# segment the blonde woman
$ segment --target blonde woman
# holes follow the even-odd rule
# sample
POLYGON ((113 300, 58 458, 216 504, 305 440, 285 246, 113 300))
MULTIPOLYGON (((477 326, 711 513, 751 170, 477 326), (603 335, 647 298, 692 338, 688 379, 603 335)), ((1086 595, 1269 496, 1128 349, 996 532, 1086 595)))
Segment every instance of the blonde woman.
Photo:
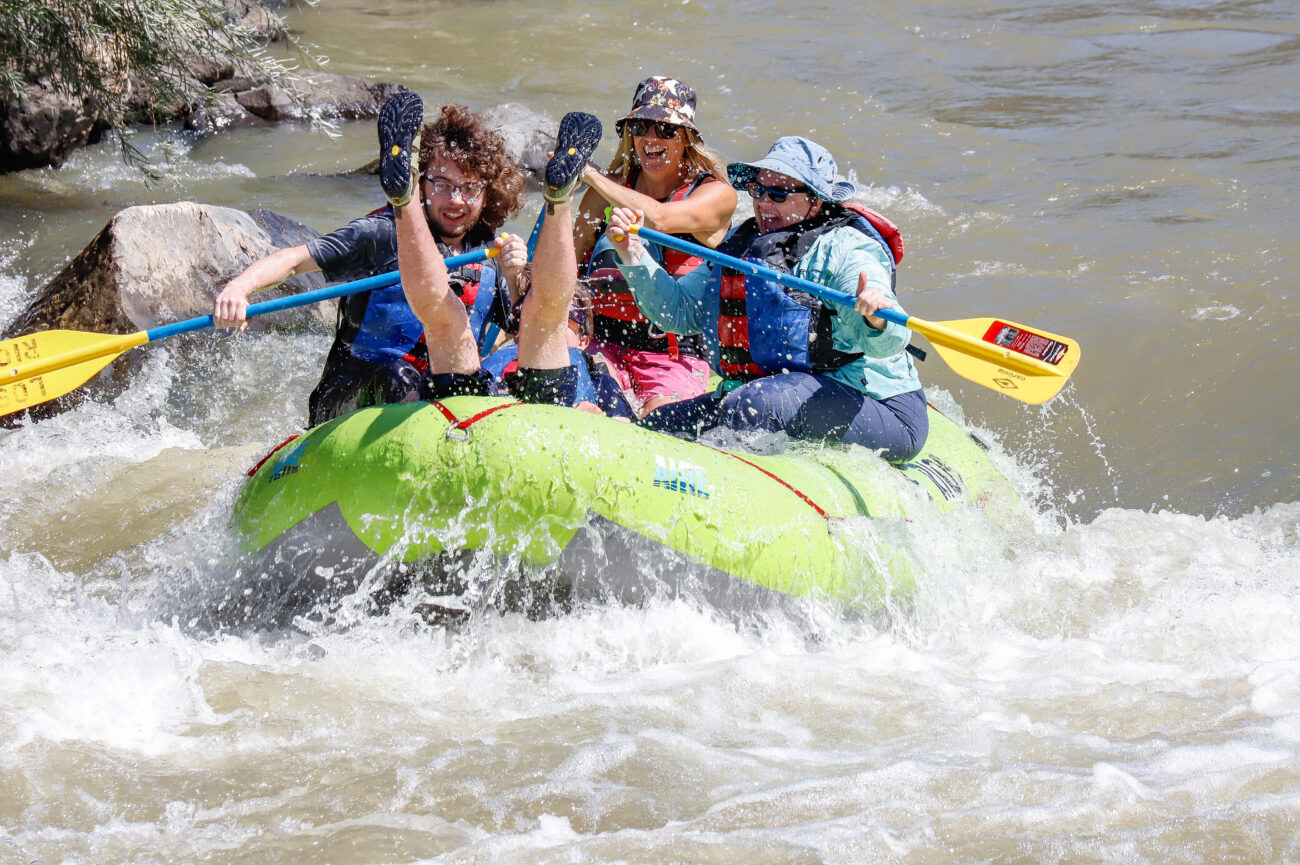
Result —
MULTIPOLYGON (((582 177, 589 187, 579 206, 575 229, 575 254, 592 294, 595 337, 586 351, 606 362, 641 415, 666 404, 698 396, 707 390, 708 368, 698 336, 664 334, 643 315, 617 266, 617 256, 603 235, 608 207, 623 207, 639 211, 649 227, 715 248, 726 235, 738 198, 719 159, 705 146, 695 123, 696 93, 679 80, 654 75, 638 84, 630 112, 615 123, 621 142, 606 173, 589 166, 582 177)), ((700 264, 700 259, 648 244, 649 253, 675 276, 684 276, 700 264)))

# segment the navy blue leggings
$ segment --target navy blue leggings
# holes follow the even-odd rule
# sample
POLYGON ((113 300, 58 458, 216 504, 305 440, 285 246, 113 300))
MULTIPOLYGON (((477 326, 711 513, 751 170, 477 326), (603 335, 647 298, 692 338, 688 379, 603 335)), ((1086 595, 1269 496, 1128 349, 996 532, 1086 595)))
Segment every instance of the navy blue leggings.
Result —
POLYGON ((787 372, 754 380, 734 390, 720 399, 713 393, 660 407, 640 420, 642 426, 675 435, 693 437, 708 429, 722 425, 739 430, 754 429, 785 432, 794 439, 837 440, 881 451, 885 459, 897 462, 913 458, 922 448, 928 434, 928 417, 924 393, 920 389, 878 401, 829 377, 801 372, 787 372))

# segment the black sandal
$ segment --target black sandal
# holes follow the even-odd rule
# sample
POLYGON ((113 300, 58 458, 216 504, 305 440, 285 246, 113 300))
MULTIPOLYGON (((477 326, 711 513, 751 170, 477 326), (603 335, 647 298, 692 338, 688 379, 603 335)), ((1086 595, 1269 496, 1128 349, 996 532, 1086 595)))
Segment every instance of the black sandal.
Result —
POLYGON ((564 116, 561 120, 553 158, 548 161, 545 172, 544 198, 550 203, 560 203, 566 201, 572 196, 573 190, 581 179, 590 157, 599 143, 602 133, 601 123, 595 116, 580 112, 572 112, 564 116))
POLYGON ((423 102, 415 92, 404 91, 396 94, 383 105, 378 118, 378 135, 380 147, 380 183, 389 202, 395 207, 405 206, 413 199, 418 183, 418 155, 420 143, 420 129, 423 122, 423 102))

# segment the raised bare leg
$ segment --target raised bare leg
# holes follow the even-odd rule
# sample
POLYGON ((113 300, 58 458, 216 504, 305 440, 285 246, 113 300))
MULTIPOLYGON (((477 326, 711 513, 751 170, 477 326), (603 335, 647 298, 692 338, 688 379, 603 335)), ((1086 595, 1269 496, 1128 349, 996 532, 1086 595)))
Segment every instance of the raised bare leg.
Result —
POLYGON ((418 95, 408 91, 395 95, 382 108, 378 122, 378 129, 381 152, 380 181, 395 213, 398 251, 398 266, 404 292, 413 311, 424 327, 432 374, 452 373, 471 374, 479 370, 479 356, 465 307, 450 287, 448 271, 424 213, 418 160, 423 104, 418 95))
POLYGON ((574 252, 571 198, 587 164, 600 139, 602 130, 598 119, 586 113, 569 113, 562 119, 554 153, 546 168, 544 196, 547 210, 533 259, 533 286, 524 302, 518 336, 520 369, 557 369, 570 365, 565 334, 577 276, 574 252))

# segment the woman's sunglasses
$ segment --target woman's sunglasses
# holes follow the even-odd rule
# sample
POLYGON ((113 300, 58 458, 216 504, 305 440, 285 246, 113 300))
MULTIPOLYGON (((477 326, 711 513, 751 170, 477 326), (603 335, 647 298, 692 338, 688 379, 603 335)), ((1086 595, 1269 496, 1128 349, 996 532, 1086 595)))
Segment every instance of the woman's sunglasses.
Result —
POLYGON ((764 186, 756 181, 751 181, 745 185, 746 192, 756 201, 761 201, 765 195, 774 203, 783 203, 792 194, 808 193, 807 188, 785 188, 764 186))
POLYGON ((648 135, 652 128, 659 139, 672 139, 677 136, 680 126, 663 121, 652 122, 644 119, 630 119, 625 122, 627 131, 634 137, 648 135))

